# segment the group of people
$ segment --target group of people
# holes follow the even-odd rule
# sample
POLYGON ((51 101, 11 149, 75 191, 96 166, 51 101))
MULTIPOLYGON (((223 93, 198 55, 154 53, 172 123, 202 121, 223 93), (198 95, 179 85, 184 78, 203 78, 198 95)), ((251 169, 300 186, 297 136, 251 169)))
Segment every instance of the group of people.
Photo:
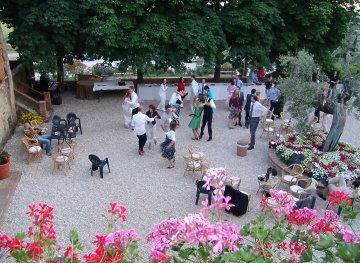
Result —
MULTIPOLYGON (((207 141, 211 141, 213 138, 212 123, 216 110, 213 93, 209 85, 205 84, 205 79, 198 83, 195 76, 191 76, 191 80, 189 92, 186 91, 185 87, 184 78, 180 77, 177 88, 171 95, 167 105, 166 102, 166 94, 168 89, 167 78, 162 78, 159 90, 159 103, 157 107, 150 104, 145 114, 143 107, 139 105, 138 97, 133 87, 130 87, 123 100, 123 111, 125 122, 125 127, 134 129, 134 133, 138 138, 139 150, 138 151, 139 155, 144 155, 144 148, 147 142, 149 148, 157 144, 156 131, 156 127, 157 121, 161 123, 161 128, 165 135, 164 141, 160 145, 162 152, 162 156, 168 160, 170 169, 174 167, 174 162, 176 134, 176 129, 180 122, 180 113, 185 97, 189 95, 191 114, 191 119, 188 125, 192 130, 193 135, 192 140, 201 140, 204 136, 204 131, 207 125, 208 136, 207 141), (163 110, 162 116, 158 113, 163 110)), ((256 94, 256 90, 252 89, 250 94, 247 94, 246 99, 242 90, 243 84, 240 74, 232 80, 228 88, 228 98, 227 103, 230 110, 229 118, 230 120, 229 127, 234 129, 236 125, 242 126, 242 122, 241 111, 244 109, 246 113, 244 124, 246 128, 250 128, 250 141, 248 149, 251 150, 255 147, 255 135, 260 119, 268 113, 268 109, 259 102, 259 98, 256 94)), ((270 110, 277 113, 277 104, 281 93, 276 85, 271 85, 266 93, 270 104, 270 110)))

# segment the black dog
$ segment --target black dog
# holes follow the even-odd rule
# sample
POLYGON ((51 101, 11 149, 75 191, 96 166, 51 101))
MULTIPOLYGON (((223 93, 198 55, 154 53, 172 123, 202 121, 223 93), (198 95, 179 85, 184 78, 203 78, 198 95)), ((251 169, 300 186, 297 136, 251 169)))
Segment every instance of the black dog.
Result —
POLYGON ((265 177, 261 176, 258 177, 259 182, 260 181, 264 181, 266 182, 268 181, 270 176, 277 176, 277 174, 278 174, 276 169, 272 167, 269 167, 267 170, 266 175, 265 173, 265 177))

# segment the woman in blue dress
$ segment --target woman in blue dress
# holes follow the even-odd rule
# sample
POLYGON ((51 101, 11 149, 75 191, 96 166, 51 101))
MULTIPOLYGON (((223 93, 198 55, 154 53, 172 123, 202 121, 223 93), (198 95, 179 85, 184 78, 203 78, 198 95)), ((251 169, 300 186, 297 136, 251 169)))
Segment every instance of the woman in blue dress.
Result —
POLYGON ((171 122, 170 125, 170 131, 166 133, 166 138, 164 144, 163 152, 162 153, 162 157, 166 158, 168 160, 169 164, 168 169, 174 168, 175 156, 175 140, 176 140, 175 136, 176 124, 175 122, 171 122))

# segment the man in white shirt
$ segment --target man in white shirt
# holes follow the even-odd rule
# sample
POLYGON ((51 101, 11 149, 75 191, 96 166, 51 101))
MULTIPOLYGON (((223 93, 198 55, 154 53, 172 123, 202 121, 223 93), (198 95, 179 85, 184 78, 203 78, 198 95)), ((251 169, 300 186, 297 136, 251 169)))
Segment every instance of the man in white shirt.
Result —
POLYGON ((251 137, 250 142, 248 149, 249 150, 250 150, 254 149, 255 141, 255 136, 258 125, 261 117, 265 116, 268 112, 268 109, 261 104, 260 105, 258 96, 254 95, 253 95, 251 99, 250 116, 249 122, 250 126, 250 133, 251 137))
POLYGON ((170 106, 175 109, 175 112, 177 116, 178 118, 180 114, 181 103, 182 105, 182 99, 181 94, 182 96, 182 91, 178 92, 179 91, 174 91, 176 92, 173 92, 170 98, 169 103, 170 106))
POLYGON ((129 87, 130 100, 125 102, 129 104, 132 111, 132 116, 138 113, 138 108, 140 105, 138 101, 138 95, 135 93, 133 85, 129 87))
POLYGON ((139 151, 139 155, 143 155, 144 154, 144 150, 143 149, 146 143, 147 139, 145 127, 146 122, 150 122, 154 121, 154 118, 150 118, 145 114, 142 113, 143 107, 139 105, 138 109, 138 113, 134 114, 132 120, 132 125, 134 128, 134 134, 138 137, 139 151))
POLYGON ((198 95, 199 85, 197 81, 195 80, 195 76, 193 75, 192 74, 191 79, 192 79, 191 86, 190 104, 191 110, 192 115, 194 112, 194 106, 197 100, 198 95))

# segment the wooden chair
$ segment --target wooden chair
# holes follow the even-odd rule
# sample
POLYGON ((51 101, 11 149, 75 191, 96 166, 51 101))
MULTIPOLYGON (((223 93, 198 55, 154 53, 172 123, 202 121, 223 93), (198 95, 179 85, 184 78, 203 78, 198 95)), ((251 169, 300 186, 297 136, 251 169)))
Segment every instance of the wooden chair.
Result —
POLYGON ((53 167, 53 171, 54 173, 55 169, 63 169, 65 175, 67 174, 67 170, 71 169, 70 168, 69 157, 65 156, 66 155, 57 154, 53 154, 51 155, 52 157, 54 166, 53 167))
POLYGON ((282 171, 282 176, 281 181, 289 187, 292 185, 296 184, 297 180, 298 177, 302 176, 302 175, 304 171, 301 165, 297 164, 293 164, 291 165, 283 168, 282 171))
POLYGON ((31 139, 31 140, 27 137, 23 137, 22 141, 27 153, 28 164, 29 164, 31 159, 34 158, 38 158, 40 161, 42 157, 42 149, 38 143, 36 139, 31 139))
POLYGON ((187 172, 191 172, 193 177, 193 181, 195 181, 196 173, 199 173, 201 177, 202 176, 206 170, 205 169, 203 162, 199 160, 195 160, 189 156, 183 156, 185 168, 184 173, 184 175, 185 177, 187 172))
POLYGON ((276 131, 274 124, 274 121, 270 118, 266 118, 264 121, 262 126, 263 128, 262 134, 260 136, 261 138, 264 133, 269 137, 267 138, 275 137, 276 131))
POLYGON ((40 127, 39 123, 35 120, 32 120, 31 119, 30 124, 33 128, 36 131, 40 131, 41 134, 45 134, 46 133, 48 129, 46 128, 44 128, 40 127))
POLYGON ((234 176, 230 176, 232 177, 227 177, 225 181, 225 184, 227 184, 231 186, 235 189, 240 190, 241 178, 234 176))
POLYGON ((296 197, 297 198, 302 199, 306 197, 310 192, 316 192, 316 181, 313 179, 306 176, 301 176, 297 178, 297 180, 296 184, 290 186, 290 193, 296 197))
POLYGON ((69 158, 69 161, 73 162, 75 158, 74 154, 75 144, 74 142, 69 143, 67 142, 63 142, 59 144, 58 145, 58 150, 59 154, 66 156, 69 158))
POLYGON ((195 160, 203 160, 204 156, 203 152, 201 152, 199 148, 191 144, 188 144, 187 147, 187 149, 191 158, 195 160))

